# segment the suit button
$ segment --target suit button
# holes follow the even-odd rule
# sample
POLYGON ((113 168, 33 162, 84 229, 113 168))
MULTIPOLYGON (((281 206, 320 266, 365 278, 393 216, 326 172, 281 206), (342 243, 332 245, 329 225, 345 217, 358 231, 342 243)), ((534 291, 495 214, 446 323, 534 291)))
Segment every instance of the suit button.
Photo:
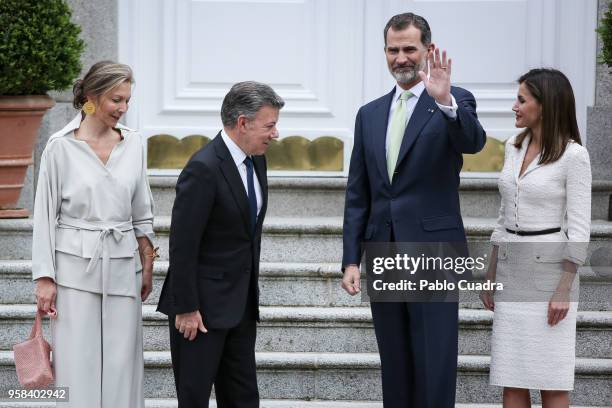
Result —
POLYGON ((391 227, 392 223, 390 220, 387 220, 386 222, 386 226, 391 227))

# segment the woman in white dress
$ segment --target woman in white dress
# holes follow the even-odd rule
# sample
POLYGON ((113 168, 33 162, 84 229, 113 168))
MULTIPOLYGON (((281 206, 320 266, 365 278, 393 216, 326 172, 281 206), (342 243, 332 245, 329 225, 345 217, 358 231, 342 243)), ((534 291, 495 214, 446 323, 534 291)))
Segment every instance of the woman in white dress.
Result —
POLYGON ((486 308, 494 312, 491 349, 490 384, 504 387, 503 394, 504 407, 529 407, 531 403, 529 389, 540 390, 543 407, 569 407, 569 391, 573 389, 575 361, 575 337, 578 285, 577 267, 585 262, 590 233, 591 203, 591 174, 588 151, 582 146, 576 120, 574 96, 570 83, 564 74, 554 69, 533 69, 519 78, 518 97, 513 109, 516 115, 516 126, 526 130, 506 142, 504 166, 498 182, 501 198, 501 206, 497 225, 491 237, 493 247, 487 279, 504 283, 505 289, 496 293, 482 292, 481 298, 486 308))
POLYGON ((141 304, 152 291, 152 263, 156 254, 153 248, 153 202, 147 178, 143 143, 137 133, 117 123, 128 108, 133 78, 131 69, 126 65, 103 61, 93 65, 85 77, 74 84, 74 107, 82 111, 60 131, 51 136, 42 154, 35 202, 32 259, 38 309, 47 312, 57 311, 57 317, 52 323, 53 353, 56 386, 69 387, 69 402, 62 406, 95 408, 144 407, 143 386, 143 360, 141 304))

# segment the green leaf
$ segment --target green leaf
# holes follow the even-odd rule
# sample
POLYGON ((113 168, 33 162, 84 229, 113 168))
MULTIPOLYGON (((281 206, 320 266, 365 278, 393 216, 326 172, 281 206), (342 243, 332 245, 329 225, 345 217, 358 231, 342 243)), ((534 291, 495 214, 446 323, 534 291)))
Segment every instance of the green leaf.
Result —
POLYGON ((602 41, 602 49, 598 59, 601 64, 604 64, 611 68, 611 74, 612 72, 612 3, 609 3, 607 12, 603 16, 598 29, 596 30, 599 34, 602 41))
POLYGON ((71 12, 66 0, 0 0, 0 94, 9 95, 44 94, 51 90, 62 90, 68 88, 80 73, 81 68, 80 57, 85 47, 85 42, 79 37, 81 30, 79 26, 71 22, 71 12))

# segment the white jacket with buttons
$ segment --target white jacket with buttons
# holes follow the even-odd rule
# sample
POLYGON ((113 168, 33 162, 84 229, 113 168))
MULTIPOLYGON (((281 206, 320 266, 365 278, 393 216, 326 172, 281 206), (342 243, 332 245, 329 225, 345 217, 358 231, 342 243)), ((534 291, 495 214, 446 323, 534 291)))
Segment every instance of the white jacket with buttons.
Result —
MULTIPOLYGON (((519 175, 530 139, 528 135, 523 141, 520 149, 514 147, 515 137, 510 138, 505 145, 505 157, 504 166, 499 178, 498 185, 501 196, 501 203, 497 225, 490 239, 496 245, 509 240, 509 234, 505 229, 524 231, 537 231, 560 227, 565 233, 568 243, 562 257, 579 265, 584 263, 587 253, 587 248, 590 237, 591 211, 591 185, 592 181, 589 157, 586 148, 572 141, 568 144, 564 153, 556 162, 543 165, 538 163, 539 155, 532 161, 521 177, 519 175)), ((536 241, 539 236, 530 236, 531 240, 536 241)))

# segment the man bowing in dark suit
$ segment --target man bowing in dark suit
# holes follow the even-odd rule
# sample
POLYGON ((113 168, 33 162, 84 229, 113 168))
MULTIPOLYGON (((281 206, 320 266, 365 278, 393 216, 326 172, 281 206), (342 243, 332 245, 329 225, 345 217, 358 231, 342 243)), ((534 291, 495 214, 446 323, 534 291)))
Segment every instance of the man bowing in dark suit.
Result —
MULTIPOLYGON (((343 288, 352 296, 360 291, 360 263, 363 242, 465 242, 466 238, 460 212, 458 189, 463 153, 476 153, 484 147, 486 136, 477 119, 475 98, 468 91, 450 85, 451 61, 431 43, 431 32, 426 19, 411 13, 393 16, 384 28, 385 52, 389 69, 398 84, 388 94, 365 105, 358 111, 346 195, 343 234, 343 288)), ((397 407, 453 408, 455 403, 458 331, 458 303, 371 302, 374 326, 381 360, 384 408, 397 407)))
POLYGON ((278 138, 277 121, 284 102, 269 86, 255 82, 242 82, 234 85, 224 99, 221 108, 223 130, 208 144, 193 155, 178 178, 170 232, 170 264, 157 309, 169 317, 171 351, 179 408, 207 408, 213 383, 218 407, 259 407, 255 357, 256 323, 259 319, 258 302, 258 280, 262 227, 267 205, 267 182, 265 153, 271 141, 278 138))

